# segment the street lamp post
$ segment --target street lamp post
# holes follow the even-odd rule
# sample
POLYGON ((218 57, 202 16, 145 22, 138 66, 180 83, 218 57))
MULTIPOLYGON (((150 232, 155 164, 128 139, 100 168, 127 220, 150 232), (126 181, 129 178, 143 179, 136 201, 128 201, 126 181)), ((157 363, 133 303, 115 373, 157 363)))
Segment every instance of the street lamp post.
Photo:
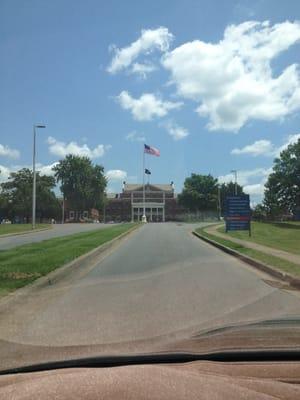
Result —
POLYGON ((62 224, 64 224, 65 216, 65 198, 63 195, 62 208, 62 224))
POLYGON ((231 170, 231 173, 234 173, 235 177, 235 196, 237 196, 237 170, 231 170))
POLYGON ((35 229, 36 223, 36 164, 36 128, 44 128, 47 126, 43 125, 34 125, 33 128, 33 177, 32 206, 32 229, 35 229))
POLYGON ((219 183, 218 185, 218 217, 220 221, 221 219, 221 188, 219 183))

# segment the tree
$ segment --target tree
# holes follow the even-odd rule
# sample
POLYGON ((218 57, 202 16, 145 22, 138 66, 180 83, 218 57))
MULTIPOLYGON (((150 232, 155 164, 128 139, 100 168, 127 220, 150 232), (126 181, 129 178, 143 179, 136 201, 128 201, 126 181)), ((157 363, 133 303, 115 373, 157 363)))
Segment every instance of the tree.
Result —
MULTIPOLYGON (((8 181, 1 184, 2 192, 2 200, 5 205, 5 209, 7 214, 10 218, 24 220, 24 218, 28 221, 32 213, 32 196, 33 174, 31 170, 27 168, 24 168, 18 171, 10 173, 8 181)), ((55 181, 54 177, 44 175, 40 175, 37 171, 36 178, 36 214, 38 218, 56 218, 60 212, 60 206, 53 190, 55 186, 55 181)))
MULTIPOLYGON (((222 183, 220 186, 221 213, 222 217, 225 213, 226 209, 226 197, 235 195, 235 183, 231 181, 232 182, 226 183, 222 183)), ((241 195, 245 194, 243 191, 243 187, 238 184, 237 185, 237 195, 241 195)))
POLYGON ((269 176, 265 188, 264 205, 266 208, 269 215, 275 217, 285 212, 291 213, 295 214, 300 207, 300 139, 295 143, 289 145, 286 149, 281 152, 279 157, 274 160, 273 171, 269 176))
POLYGON ((253 210, 252 213, 252 217, 253 219, 258 221, 262 221, 266 220, 267 216, 267 212, 266 207, 262 204, 257 204, 253 210))
POLYGON ((88 157, 83 157, 72 155, 68 155, 56 165, 53 168, 57 182, 60 183, 60 188, 64 196, 73 208, 79 210, 86 210, 92 208, 100 209, 102 207, 104 195, 104 191, 106 187, 107 181, 104 175, 104 168, 99 165, 93 165, 91 161, 88 157))
POLYGON ((211 175, 204 175, 196 174, 192 173, 190 177, 186 178, 184 183, 184 187, 181 194, 178 197, 179 203, 191 211, 210 210, 216 210, 217 206, 217 180, 211 175))

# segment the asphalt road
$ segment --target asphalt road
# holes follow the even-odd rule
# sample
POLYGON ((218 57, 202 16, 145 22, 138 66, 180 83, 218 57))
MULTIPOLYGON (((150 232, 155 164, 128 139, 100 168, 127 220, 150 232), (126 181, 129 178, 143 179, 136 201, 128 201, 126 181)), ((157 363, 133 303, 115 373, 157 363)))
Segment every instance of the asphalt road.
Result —
POLYGON ((194 237, 190 232, 193 226, 173 223, 148 224, 133 232, 104 257, 101 261, 90 267, 80 276, 67 278, 56 284, 39 290, 6 311, 0 307, 0 339, 18 343, 51 346, 98 344, 106 344, 166 337, 175 338, 194 333, 202 329, 217 326, 300 314, 300 298, 298 292, 278 289, 264 282, 265 276, 243 263, 194 237))
POLYGON ((37 242, 58 237, 65 236, 77 233, 106 228, 112 226, 109 224, 103 224, 81 223, 75 223, 73 224, 54 224, 52 228, 45 230, 29 233, 20 234, 11 236, 0 237, 0 250, 3 250, 26 244, 31 243, 37 242))

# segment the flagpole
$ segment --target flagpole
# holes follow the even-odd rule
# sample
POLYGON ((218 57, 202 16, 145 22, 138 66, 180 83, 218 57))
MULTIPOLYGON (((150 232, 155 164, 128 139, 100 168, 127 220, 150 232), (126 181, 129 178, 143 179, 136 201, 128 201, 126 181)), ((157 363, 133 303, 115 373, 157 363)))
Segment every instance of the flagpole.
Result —
POLYGON ((145 223, 147 222, 145 211, 145 144, 143 147, 143 211, 142 222, 145 223))

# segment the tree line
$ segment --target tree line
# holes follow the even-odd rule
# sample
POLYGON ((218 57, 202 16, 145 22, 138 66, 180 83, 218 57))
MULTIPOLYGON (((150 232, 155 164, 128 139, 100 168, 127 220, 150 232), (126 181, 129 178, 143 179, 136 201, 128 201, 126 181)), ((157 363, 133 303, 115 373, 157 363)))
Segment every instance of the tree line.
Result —
MULTIPOLYGON (((36 212, 38 218, 61 218, 61 205, 55 193, 55 189, 58 184, 64 197, 73 208, 79 210, 86 210, 92 208, 101 209, 106 201, 105 192, 107 184, 103 166, 95 164, 87 157, 74 156, 70 154, 56 164, 53 168, 53 176, 42 175, 37 171, 36 212)), ((290 145, 275 158, 272 171, 265 185, 263 202, 255 207, 254 214, 257 218, 266 218, 275 219, 284 214, 300 216, 300 139, 295 143, 290 145)), ((225 200, 228 195, 234 195, 236 189, 238 195, 244 194, 243 187, 237 183, 237 190, 233 182, 219 184, 218 179, 209 174, 207 175, 192 173, 190 177, 185 178, 183 190, 178 196, 179 203, 186 209, 192 212, 211 210, 218 210, 223 216, 225 212, 225 200)), ((31 218, 33 173, 30 169, 24 168, 16 172, 11 172, 8 181, 1 183, 0 200, 0 217, 7 217, 14 220, 18 219, 27 223, 31 218)))
MULTIPOLYGON (((280 155, 274 159, 272 171, 269 176, 265 185, 264 196, 262 202, 255 207, 252 214, 259 219, 276 219, 284 216, 291 217, 297 216, 300 220, 300 139, 295 143, 290 145, 280 153, 280 155)), ((205 175, 193 174, 185 179, 183 191, 178 197, 181 204, 190 211, 211 210, 216 210, 216 204, 220 195, 221 211, 221 215, 224 215, 225 209, 225 200, 227 195, 234 195, 235 191, 235 184, 232 182, 219 185, 218 180, 211 175, 205 175)), ((237 195, 244 194, 242 186, 237 185, 237 195)))
POLYGON ((219 184, 217 179, 210 174, 204 175, 192 173, 190 177, 186 178, 184 182, 184 186, 182 191, 178 196, 179 205, 180 204, 186 209, 192 212, 203 211, 219 211, 221 215, 224 215, 225 211, 226 196, 233 196, 236 190, 238 195, 244 194, 242 186, 239 185, 232 182, 219 184))
MULTIPOLYGON (((103 205, 105 189, 107 184, 103 166, 99 165, 94 165, 88 157, 75 156, 70 154, 56 164, 53 168, 53 176, 41 175, 38 171, 36 174, 36 215, 38 219, 61 218, 62 209, 62 205, 55 193, 55 187, 58 185, 63 196, 74 209, 81 210, 86 210, 92 208, 100 209, 103 205)), ((32 195, 33 173, 29 168, 24 168, 16 172, 11 172, 7 181, 1 184, 0 201, 0 216, 19 222, 29 222, 32 214, 32 195)))

